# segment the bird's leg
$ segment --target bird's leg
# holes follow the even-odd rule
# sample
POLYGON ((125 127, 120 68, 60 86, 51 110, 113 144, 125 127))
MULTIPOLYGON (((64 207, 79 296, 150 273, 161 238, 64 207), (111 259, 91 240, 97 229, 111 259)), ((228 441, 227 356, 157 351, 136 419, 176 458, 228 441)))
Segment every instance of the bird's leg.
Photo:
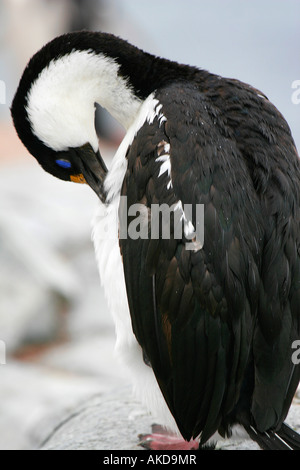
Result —
POLYGON ((199 440, 195 439, 190 441, 186 441, 180 436, 169 431, 165 428, 157 424, 153 424, 151 434, 143 434, 139 435, 140 443, 138 444, 149 450, 199 450, 199 440))

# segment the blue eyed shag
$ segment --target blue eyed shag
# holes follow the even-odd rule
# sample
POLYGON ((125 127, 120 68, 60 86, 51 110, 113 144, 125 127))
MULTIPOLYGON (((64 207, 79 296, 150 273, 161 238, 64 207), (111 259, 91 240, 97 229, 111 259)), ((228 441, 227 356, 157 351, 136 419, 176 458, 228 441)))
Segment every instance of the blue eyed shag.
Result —
POLYGON ((99 197, 99 207, 94 219, 93 238, 100 275, 114 320, 117 338, 116 349, 131 375, 137 396, 163 428, 155 427, 142 442, 150 448, 202 448, 240 428, 263 449, 300 449, 300 437, 285 421, 299 383, 300 365, 292 360, 295 341, 300 341, 300 162, 290 130, 284 118, 264 94, 251 86, 234 79, 224 78, 204 70, 151 55, 110 34, 83 31, 63 35, 46 44, 29 62, 20 81, 11 109, 14 125, 21 140, 45 171, 63 180, 87 183, 99 197), (126 133, 108 170, 99 151, 94 121, 95 103, 103 107, 124 126, 126 133), (185 227, 179 238, 171 228, 168 236, 163 236, 163 227, 155 237, 150 234, 150 223, 154 205, 172 207, 181 213, 180 223, 185 227), (139 229, 145 236, 120 236, 120 224, 129 234, 133 216, 123 218, 122 205, 126 199, 126 208, 143 206, 139 229), (203 244, 190 237, 198 222, 196 209, 203 206, 203 244), (103 225, 110 228, 109 236, 103 236, 103 225))

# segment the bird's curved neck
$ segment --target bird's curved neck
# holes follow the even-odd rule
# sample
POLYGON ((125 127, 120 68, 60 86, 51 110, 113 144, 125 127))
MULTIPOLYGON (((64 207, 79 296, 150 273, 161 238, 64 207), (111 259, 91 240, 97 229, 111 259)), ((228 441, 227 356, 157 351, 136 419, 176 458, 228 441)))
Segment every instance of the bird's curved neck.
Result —
POLYGON ((135 118, 142 100, 136 96, 127 80, 119 74, 119 65, 116 60, 99 53, 90 50, 80 51, 73 51, 50 62, 33 83, 27 97, 27 111, 33 131, 39 139, 52 148, 62 150, 62 147, 82 145, 84 140, 91 143, 96 150, 98 143, 94 125, 94 112, 95 102, 103 107, 127 129, 135 118))

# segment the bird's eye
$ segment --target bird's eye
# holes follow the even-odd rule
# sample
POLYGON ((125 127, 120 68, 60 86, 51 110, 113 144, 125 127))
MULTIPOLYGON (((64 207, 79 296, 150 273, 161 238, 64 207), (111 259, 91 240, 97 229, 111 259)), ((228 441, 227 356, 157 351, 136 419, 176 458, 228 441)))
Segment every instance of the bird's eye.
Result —
POLYGON ((56 164, 61 167, 64 168, 68 169, 71 168, 72 165, 70 161, 63 159, 58 159, 57 161, 56 159, 56 164))

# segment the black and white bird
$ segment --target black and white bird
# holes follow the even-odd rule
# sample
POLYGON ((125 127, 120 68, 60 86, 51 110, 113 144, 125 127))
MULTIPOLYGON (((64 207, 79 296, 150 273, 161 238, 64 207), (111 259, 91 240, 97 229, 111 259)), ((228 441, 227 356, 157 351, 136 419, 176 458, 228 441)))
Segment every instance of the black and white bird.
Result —
MULTIPOLYGON (((242 429, 264 449, 300 449, 300 436, 284 423, 299 382, 300 366, 293 358, 294 347, 300 339, 300 162, 289 127, 280 113, 261 92, 240 81, 221 77, 198 68, 181 64, 151 55, 110 34, 83 31, 64 35, 53 40, 36 53, 25 69, 11 107, 14 124, 20 139, 45 170, 60 179, 88 183, 99 197, 99 208, 94 220, 93 236, 100 275, 115 323, 117 351, 132 374, 135 392, 163 427, 184 441, 182 448, 202 447, 220 436, 229 436, 237 428, 242 429), (108 170, 100 154, 94 122, 95 102, 103 107, 125 127, 126 133, 108 170), (171 226, 170 237, 163 237, 163 226, 156 237, 151 236, 150 225, 154 205, 173 207, 178 214, 183 234, 178 238, 171 226), (198 205, 204 208, 204 244, 195 237, 198 205), (139 206, 141 212, 134 236, 120 236, 120 219, 127 233, 137 214, 129 211, 139 206), (187 205, 193 209, 189 213, 184 210, 187 205)), ((149 447, 159 448, 159 431, 147 436, 149 447)), ((163 441, 171 449, 176 437, 163 434, 163 441)))

